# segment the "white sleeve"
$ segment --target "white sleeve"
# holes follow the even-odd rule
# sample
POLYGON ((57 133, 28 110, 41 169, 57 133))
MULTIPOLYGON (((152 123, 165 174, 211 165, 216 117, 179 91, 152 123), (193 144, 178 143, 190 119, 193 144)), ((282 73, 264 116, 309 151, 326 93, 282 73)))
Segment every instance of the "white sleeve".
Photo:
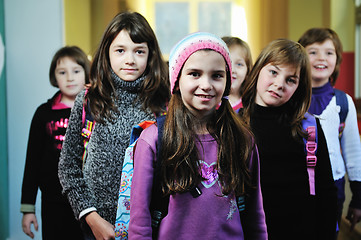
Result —
POLYGON ((342 153, 348 175, 350 181, 361 181, 361 144, 359 131, 357 121, 357 115, 355 106, 351 97, 347 94, 348 106, 348 113, 345 122, 345 127, 341 139, 341 145, 342 153))

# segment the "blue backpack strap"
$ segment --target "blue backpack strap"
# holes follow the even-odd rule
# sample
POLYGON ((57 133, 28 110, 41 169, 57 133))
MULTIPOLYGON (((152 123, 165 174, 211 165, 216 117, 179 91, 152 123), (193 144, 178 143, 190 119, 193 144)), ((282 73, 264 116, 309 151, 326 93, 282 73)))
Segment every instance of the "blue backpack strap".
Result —
POLYGON ((339 118, 340 118, 339 133, 339 137, 340 139, 345 126, 345 122, 348 112, 348 102, 347 98, 346 93, 338 89, 335 89, 334 87, 334 91, 336 99, 336 105, 340 106, 339 118))
POLYGON ((141 133, 143 130, 143 128, 141 126, 137 125, 133 127, 131 133, 129 145, 130 145, 136 141, 139 137, 141 133))
POLYGON ((129 145, 132 145, 139 137, 142 131, 151 125, 155 123, 154 121, 143 121, 143 122, 138 124, 132 128, 130 139, 129 145))
POLYGON ((314 116, 306 112, 305 117, 305 118, 302 122, 303 129, 308 133, 308 137, 307 139, 303 139, 305 148, 306 158, 307 169, 309 177, 309 181, 310 193, 311 195, 315 195, 315 169, 317 162, 317 155, 316 157, 317 149, 317 125, 316 120, 314 116))

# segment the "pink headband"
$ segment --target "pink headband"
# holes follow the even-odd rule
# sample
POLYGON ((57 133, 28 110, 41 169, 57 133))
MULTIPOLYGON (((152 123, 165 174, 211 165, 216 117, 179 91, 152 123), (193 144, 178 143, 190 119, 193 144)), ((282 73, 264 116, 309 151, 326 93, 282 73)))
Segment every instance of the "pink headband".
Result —
POLYGON ((228 75, 231 76, 231 62, 228 49, 226 45, 223 40, 216 36, 210 33, 202 32, 198 32, 189 35, 184 38, 174 46, 170 54, 169 61, 169 68, 171 93, 173 93, 174 88, 179 75, 182 68, 184 64, 190 56, 195 52, 199 50, 206 49, 210 49, 215 51, 221 54, 224 58, 226 62, 228 75))

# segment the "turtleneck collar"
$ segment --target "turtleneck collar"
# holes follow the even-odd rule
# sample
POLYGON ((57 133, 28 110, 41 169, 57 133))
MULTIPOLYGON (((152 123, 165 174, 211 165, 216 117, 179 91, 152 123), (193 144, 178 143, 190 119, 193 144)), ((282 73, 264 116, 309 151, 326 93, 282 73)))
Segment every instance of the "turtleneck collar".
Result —
POLYGON ((138 93, 141 85, 146 76, 142 76, 137 79, 133 81, 126 81, 122 80, 111 68, 112 78, 113 79, 115 88, 118 89, 123 90, 130 93, 138 93))
POLYGON ((326 94, 331 94, 329 93, 333 94, 333 88, 329 81, 328 83, 320 87, 316 87, 312 88, 312 94, 316 96, 318 96, 326 94))
POLYGON ((286 110, 286 106, 284 105, 277 107, 267 107, 256 104, 255 103, 254 110, 254 115, 258 117, 273 118, 279 118, 286 110))
POLYGON ((266 107, 255 104, 253 112, 251 115, 251 121, 252 123, 252 119, 264 120, 268 121, 277 122, 281 124, 284 126, 288 126, 291 122, 289 114, 290 114, 290 110, 288 105, 286 104, 281 105, 283 106, 275 107, 266 107))
POLYGON ((334 95, 334 90, 331 84, 329 82, 324 85, 320 87, 318 87, 312 88, 312 94, 311 105, 309 109, 309 112, 313 114, 320 115, 323 111, 328 105, 334 95))

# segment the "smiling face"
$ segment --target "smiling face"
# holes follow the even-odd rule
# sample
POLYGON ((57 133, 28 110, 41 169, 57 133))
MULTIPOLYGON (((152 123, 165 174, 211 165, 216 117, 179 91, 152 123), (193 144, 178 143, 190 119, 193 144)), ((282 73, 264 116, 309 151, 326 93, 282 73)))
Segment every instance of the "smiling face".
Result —
POLYGON ((148 45, 146 42, 140 43, 134 43, 131 39, 128 32, 126 30, 122 30, 116 37, 111 44, 109 48, 109 57, 112 70, 124 81, 133 81, 139 78, 144 72, 147 66, 148 57, 149 53, 148 45))
POLYGON ((270 63, 262 68, 259 74, 257 85, 256 103, 259 105, 269 107, 276 107, 281 106, 289 101, 298 87, 299 83, 300 70, 290 65, 274 65, 270 63))
POLYGON ((73 58, 68 57, 64 57, 59 59, 55 69, 55 77, 59 88, 62 93, 62 97, 61 101, 66 104, 72 106, 76 96, 84 88, 85 80, 85 72, 82 66, 77 63, 73 58))
POLYGON ((245 51, 241 46, 237 45, 234 45, 229 48, 231 60, 232 62, 232 77, 231 94, 234 95, 239 96, 240 94, 240 89, 241 85, 243 82, 247 73, 247 66, 245 60, 245 51))
POLYGON ((307 53, 309 57, 311 69, 312 77, 312 87, 318 87, 322 86, 328 82, 335 69, 337 57, 335 48, 333 43, 329 38, 322 43, 314 43, 309 45, 305 47, 307 53))
POLYGON ((219 104, 225 90, 227 78, 226 73, 226 64, 222 55, 214 51, 208 50, 201 50, 192 54, 184 64, 179 79, 179 89, 181 94, 182 100, 185 105, 197 118, 201 119, 211 114, 219 104))

